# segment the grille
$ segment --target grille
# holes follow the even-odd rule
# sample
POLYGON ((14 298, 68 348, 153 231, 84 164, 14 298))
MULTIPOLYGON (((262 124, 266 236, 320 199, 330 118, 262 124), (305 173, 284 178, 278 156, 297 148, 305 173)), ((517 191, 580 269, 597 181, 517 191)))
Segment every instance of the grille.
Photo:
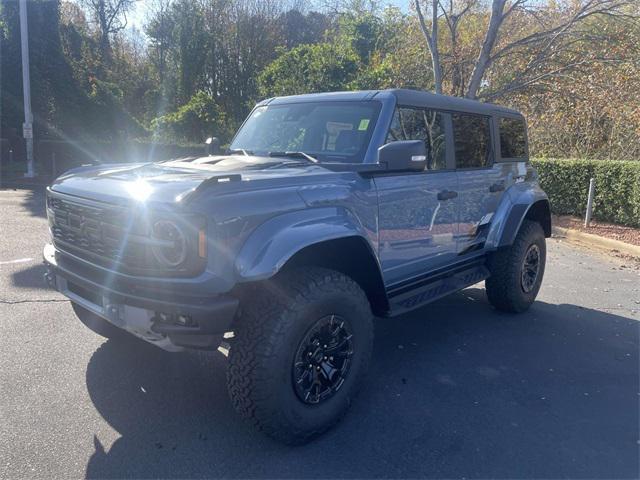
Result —
POLYGON ((142 217, 136 218, 133 212, 124 208, 105 204, 93 204, 89 205, 56 197, 49 196, 47 200, 49 222, 55 246, 59 249, 88 260, 107 266, 119 265, 123 269, 143 269, 150 265, 148 222, 142 217))

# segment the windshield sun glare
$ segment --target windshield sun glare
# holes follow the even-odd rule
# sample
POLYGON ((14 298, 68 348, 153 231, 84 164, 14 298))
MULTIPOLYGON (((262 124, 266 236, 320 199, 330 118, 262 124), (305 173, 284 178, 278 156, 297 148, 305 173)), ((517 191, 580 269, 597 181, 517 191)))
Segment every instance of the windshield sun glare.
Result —
POLYGON ((268 155, 280 152, 295 152, 301 155, 311 156, 321 162, 361 163, 363 159, 380 111, 380 103, 375 101, 364 102, 315 102, 260 106, 253 111, 236 136, 230 147, 231 150, 250 151, 257 155, 268 155))

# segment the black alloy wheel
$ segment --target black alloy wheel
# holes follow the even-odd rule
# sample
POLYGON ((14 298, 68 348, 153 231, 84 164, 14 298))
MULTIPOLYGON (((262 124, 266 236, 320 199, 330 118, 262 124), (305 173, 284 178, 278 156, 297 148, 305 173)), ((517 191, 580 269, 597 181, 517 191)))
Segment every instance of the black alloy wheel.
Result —
POLYGON ((353 353, 353 334, 347 321, 337 315, 329 315, 322 318, 315 323, 299 344, 295 357, 293 367, 293 383, 296 394, 302 402, 310 404, 318 404, 330 398, 341 388, 349 372, 353 353))
POLYGON ((537 281, 540 269, 540 248, 535 243, 530 245, 524 257, 521 272, 521 286, 524 292, 527 293, 531 292, 535 286, 537 281))

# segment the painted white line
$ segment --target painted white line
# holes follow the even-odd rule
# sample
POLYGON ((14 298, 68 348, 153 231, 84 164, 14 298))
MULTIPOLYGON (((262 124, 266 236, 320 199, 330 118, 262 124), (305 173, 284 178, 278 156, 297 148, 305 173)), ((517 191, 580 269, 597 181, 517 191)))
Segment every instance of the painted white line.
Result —
POLYGON ((22 258, 20 259, 13 260, 7 261, 0 261, 0 265, 16 264, 20 263, 24 263, 28 262, 33 261, 33 258, 22 258))

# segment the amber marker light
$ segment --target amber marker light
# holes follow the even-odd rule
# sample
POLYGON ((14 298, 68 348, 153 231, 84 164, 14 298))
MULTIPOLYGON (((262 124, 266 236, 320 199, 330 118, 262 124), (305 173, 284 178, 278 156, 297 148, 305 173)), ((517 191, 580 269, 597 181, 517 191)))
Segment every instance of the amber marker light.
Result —
POLYGON ((200 229, 198 233, 198 253, 199 257, 204 258, 206 258, 207 249, 206 240, 206 234, 204 229, 200 229))

